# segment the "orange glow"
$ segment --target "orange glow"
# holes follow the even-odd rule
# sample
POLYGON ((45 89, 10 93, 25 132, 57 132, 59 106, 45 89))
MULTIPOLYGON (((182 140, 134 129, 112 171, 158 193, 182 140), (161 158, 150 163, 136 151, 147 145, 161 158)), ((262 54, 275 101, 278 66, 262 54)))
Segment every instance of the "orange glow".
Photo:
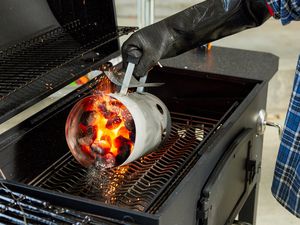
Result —
MULTIPOLYGON (((124 105, 109 96, 105 94, 98 94, 97 99, 93 105, 93 111, 97 112, 95 121, 93 125, 97 125, 97 133, 95 141, 102 149, 108 149, 116 157, 118 153, 118 148, 117 144, 115 140, 120 136, 125 138, 129 140, 130 132, 125 126, 125 121, 120 112, 127 110, 124 105), (115 103, 119 103, 116 108, 115 103)), ((130 148, 131 150, 134 144, 130 143, 130 148)))
POLYGON ((113 161, 115 166, 121 165, 128 157, 132 151, 135 139, 135 129, 134 122, 131 115, 125 106, 119 101, 109 96, 111 89, 111 84, 106 80, 102 80, 96 92, 84 106, 80 121, 79 127, 81 131, 81 135, 78 141, 81 147, 83 153, 88 155, 96 160, 113 161))
POLYGON ((79 79, 75 81, 76 83, 76 84, 80 85, 87 84, 85 83, 89 82, 89 78, 87 76, 83 76, 79 78, 79 79))

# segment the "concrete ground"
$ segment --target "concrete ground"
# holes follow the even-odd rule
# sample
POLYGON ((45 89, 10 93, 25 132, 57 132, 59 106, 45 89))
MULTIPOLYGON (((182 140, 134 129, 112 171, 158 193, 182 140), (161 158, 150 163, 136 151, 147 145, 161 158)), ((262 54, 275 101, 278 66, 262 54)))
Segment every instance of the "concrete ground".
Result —
MULTIPOLYGON (((280 57, 280 63, 279 70, 270 82, 267 107, 268 115, 269 120, 283 124, 291 93, 296 64, 300 51, 299 36, 300 38, 300 23, 294 22, 286 26, 282 26, 280 22, 274 19, 270 19, 261 27, 243 32, 223 39, 212 44, 216 45, 253 50, 270 52, 280 57)), ((280 205, 273 197, 270 191, 275 162, 279 145, 279 140, 276 129, 268 128, 265 133, 264 141, 263 154, 262 174, 259 197, 259 202, 257 220, 257 225, 283 225, 287 224, 292 225, 300 224, 300 220, 291 214, 280 205)), ((156 0, 155 7, 156 5, 155 19, 158 20, 199 2, 195 0, 181 1, 183 0, 156 0)), ((126 25, 136 25, 135 0, 117 0, 116 2, 119 24, 126 25)))

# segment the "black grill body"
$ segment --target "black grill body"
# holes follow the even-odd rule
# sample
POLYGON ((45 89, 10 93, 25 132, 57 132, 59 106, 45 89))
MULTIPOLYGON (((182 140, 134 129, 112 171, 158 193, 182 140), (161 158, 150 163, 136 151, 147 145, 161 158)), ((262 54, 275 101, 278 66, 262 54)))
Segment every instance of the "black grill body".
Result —
MULTIPOLYGON (((149 74, 149 82, 164 82, 164 86, 145 90, 161 98, 171 111, 172 123, 171 137, 160 149, 124 167, 100 172, 92 168, 87 169, 80 166, 70 154, 65 140, 64 129, 66 118, 71 108, 77 101, 91 93, 103 76, 101 75, 48 107, 0 135, 0 172, 7 180, 1 180, 3 190, 0 194, 0 205, 7 205, 0 209, 0 222, 15 224, 7 218, 7 214, 19 221, 29 214, 28 207, 20 210, 18 206, 24 204, 24 197, 10 202, 19 213, 13 213, 5 201, 7 193, 23 194, 59 208, 64 208, 80 214, 79 222, 91 224, 194 224, 215 225, 232 224, 238 215, 239 221, 255 224, 255 218, 260 172, 263 137, 256 135, 257 116, 261 108, 265 110, 268 82, 278 69, 278 58, 272 54, 215 47, 208 52, 200 48, 188 52, 177 57, 162 61, 164 68, 154 68, 149 74), (92 221, 83 220, 87 215, 92 221)), ((9 39, 15 44, 9 44, 7 39, 0 58, 0 75, 6 77, 4 81, 15 79, 26 80, 17 87, 12 81, 4 88, 0 88, 3 93, 0 103, 0 109, 3 113, 0 120, 5 120, 91 70, 97 69, 107 61, 119 55, 118 37, 135 29, 127 27, 116 27, 113 1, 36 1, 32 0, 32 5, 41 9, 46 5, 45 14, 52 18, 51 27, 45 20, 43 29, 37 25, 35 32, 26 29, 17 44, 12 31, 9 39), (45 88, 45 79, 51 79, 51 88, 45 88), (26 60, 18 68, 18 60, 26 60), (37 64, 31 63, 40 60, 37 64)), ((51 221, 51 217, 45 217, 51 221)))

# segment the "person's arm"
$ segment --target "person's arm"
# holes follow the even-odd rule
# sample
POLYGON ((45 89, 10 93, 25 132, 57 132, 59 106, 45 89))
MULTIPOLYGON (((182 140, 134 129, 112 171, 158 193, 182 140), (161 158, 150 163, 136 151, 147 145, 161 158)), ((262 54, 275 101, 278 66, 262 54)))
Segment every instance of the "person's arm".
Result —
POLYGON ((178 55, 199 45, 207 43, 238 32, 246 29, 258 26, 265 22, 270 16, 265 0, 207 0, 147 27, 136 32, 122 45, 122 51, 123 61, 126 62, 128 55, 135 56, 137 50, 142 53, 140 60, 134 71, 136 77, 144 76, 146 72, 152 68, 161 58, 166 58, 178 55))

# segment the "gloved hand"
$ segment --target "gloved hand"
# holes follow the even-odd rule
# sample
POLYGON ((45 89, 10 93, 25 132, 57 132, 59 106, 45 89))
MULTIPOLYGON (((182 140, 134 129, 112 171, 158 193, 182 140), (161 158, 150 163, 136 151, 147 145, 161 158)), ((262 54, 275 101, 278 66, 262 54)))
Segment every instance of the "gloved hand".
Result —
POLYGON ((126 64, 128 56, 138 57, 136 52, 140 51, 141 55, 139 63, 135 68, 134 75, 138 77, 144 76, 161 58, 165 58, 172 57, 203 44, 210 42, 246 29, 258 26, 264 22, 270 17, 265 0, 207 0, 178 13, 152 25, 146 27, 136 32, 123 44, 122 49, 123 62, 126 64))

